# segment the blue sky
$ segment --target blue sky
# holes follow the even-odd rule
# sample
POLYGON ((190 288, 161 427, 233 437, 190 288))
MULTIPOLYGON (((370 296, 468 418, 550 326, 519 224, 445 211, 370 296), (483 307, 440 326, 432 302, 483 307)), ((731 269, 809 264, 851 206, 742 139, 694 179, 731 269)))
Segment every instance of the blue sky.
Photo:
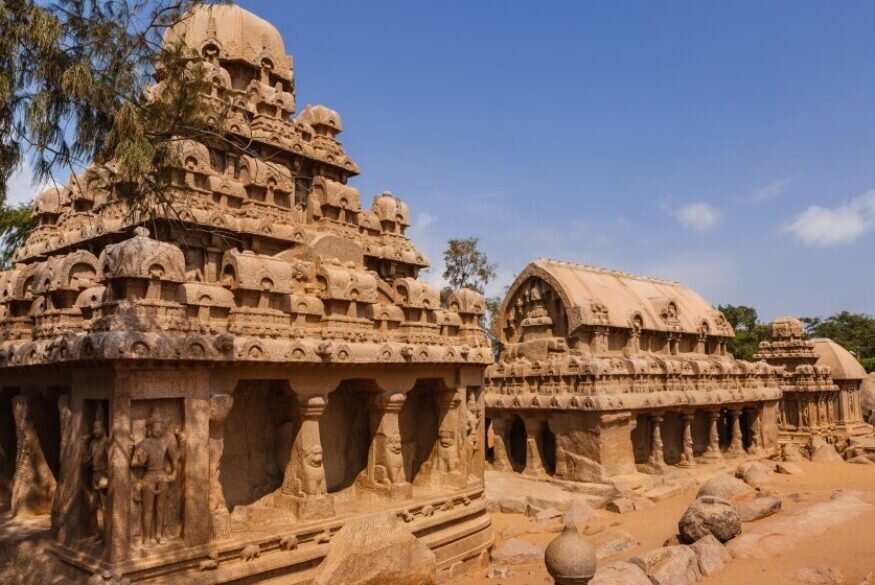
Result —
POLYGON ((345 130, 340 137, 363 172, 354 182, 368 206, 373 193, 388 189, 407 200, 416 223, 410 234, 433 262, 432 278, 440 278, 441 254, 448 237, 478 236, 501 275, 491 292, 498 294, 530 259, 547 256, 681 280, 715 303, 753 304, 763 316, 828 314, 843 309, 875 313, 875 42, 875 2, 516 2, 512 1, 370 2, 240 0, 240 4, 276 24, 295 60, 298 105, 322 103, 341 112, 345 130))

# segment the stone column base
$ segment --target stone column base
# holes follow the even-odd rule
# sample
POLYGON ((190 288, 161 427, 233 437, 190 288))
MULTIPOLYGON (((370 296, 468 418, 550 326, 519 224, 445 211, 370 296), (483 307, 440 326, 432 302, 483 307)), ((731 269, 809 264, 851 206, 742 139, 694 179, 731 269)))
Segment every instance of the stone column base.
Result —
POLYGON ((287 494, 280 492, 275 495, 274 500, 274 505, 276 508, 293 511, 299 519, 318 519, 330 517, 334 515, 334 504, 333 499, 330 495, 316 496, 299 496, 287 494))

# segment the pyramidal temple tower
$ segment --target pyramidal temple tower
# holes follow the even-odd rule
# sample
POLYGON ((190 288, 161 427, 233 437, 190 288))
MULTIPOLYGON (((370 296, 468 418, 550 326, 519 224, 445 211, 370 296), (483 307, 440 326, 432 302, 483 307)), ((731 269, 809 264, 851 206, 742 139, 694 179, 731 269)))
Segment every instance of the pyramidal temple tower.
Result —
MULTIPOLYGON (((34 207, 39 223, 0 280, 0 488, 17 516, 51 514, 63 583, 199 583, 309 582, 337 531, 355 517, 378 509, 395 515, 436 554, 439 573, 480 558, 493 540, 483 492, 484 436, 483 372, 493 357, 480 323, 485 307, 483 296, 471 290, 454 291, 443 307, 438 289, 416 277, 429 263, 404 233, 411 223, 407 205, 389 192, 376 195, 368 209, 349 182, 360 171, 337 138, 343 127, 337 111, 310 105, 296 115, 293 62, 274 26, 235 5, 201 6, 165 35, 208 69, 209 93, 203 97, 227 114, 222 129, 251 145, 245 153, 226 147, 227 140, 177 142, 167 206, 147 222, 138 220, 105 172, 95 165, 66 186, 41 194, 34 207)), ((160 97, 163 81, 150 91, 160 97)))

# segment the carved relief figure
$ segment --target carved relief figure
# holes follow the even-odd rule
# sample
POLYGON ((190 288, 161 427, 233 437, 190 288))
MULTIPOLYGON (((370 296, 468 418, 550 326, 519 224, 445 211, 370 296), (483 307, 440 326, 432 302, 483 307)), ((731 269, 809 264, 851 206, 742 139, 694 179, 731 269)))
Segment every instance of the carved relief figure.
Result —
POLYGON ((402 452, 403 446, 400 435, 396 434, 392 434, 384 437, 384 465, 378 465, 375 469, 375 478, 378 483, 388 487, 406 482, 402 452))
POLYGON ((136 491, 141 507, 141 535, 142 543, 160 543, 164 536, 165 516, 167 505, 167 496, 170 485, 177 480, 180 456, 179 437, 165 437, 165 423, 159 412, 153 409, 147 422, 146 438, 135 446, 130 467, 146 470, 137 482, 136 491))
POLYGON ((321 445, 317 444, 312 444, 303 448, 303 460, 300 469, 300 477, 296 478, 296 495, 301 497, 306 496, 322 496, 327 493, 326 484, 325 473, 323 465, 323 451, 321 445))
POLYGON ((87 441, 84 463, 91 471, 91 488, 93 492, 93 506, 95 513, 95 521, 98 532, 98 540, 102 540, 106 521, 106 500, 109 484, 109 449, 111 441, 106 431, 102 415, 102 409, 98 409, 93 426, 92 433, 83 438, 87 441))
POLYGON ((451 430, 440 430, 438 440, 438 471, 449 473, 457 471, 459 466, 459 454, 456 445, 455 433, 451 430))

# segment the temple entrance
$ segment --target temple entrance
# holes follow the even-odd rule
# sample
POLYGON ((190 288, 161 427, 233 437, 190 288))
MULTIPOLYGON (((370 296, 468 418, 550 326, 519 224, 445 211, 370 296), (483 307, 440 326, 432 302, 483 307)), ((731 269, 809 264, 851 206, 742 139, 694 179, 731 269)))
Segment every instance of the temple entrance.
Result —
POLYGON ((234 393, 234 402, 226 420, 224 449, 220 462, 220 480, 229 511, 233 511, 235 506, 251 504, 280 487, 289 457, 296 425, 290 404, 295 404, 286 393, 287 386, 285 382, 260 381, 241 381, 234 393))
POLYGON ((368 399, 369 391, 373 389, 372 383, 358 380, 348 380, 341 383, 338 389, 328 395, 328 404, 320 422, 320 437, 324 455, 323 460, 326 478, 326 486, 329 493, 341 492, 351 487, 360 473, 367 469, 369 449, 372 441, 372 437, 368 399))
POLYGON ((746 408, 742 410, 740 417, 740 422, 742 437, 742 444, 745 451, 746 451, 750 448, 752 441, 752 434, 751 423, 752 417, 749 409, 746 408))
POLYGON ((680 412, 665 412, 661 429, 661 435, 663 443, 663 450, 664 460, 667 465, 675 465, 680 462, 683 449, 683 433, 684 425, 680 412))
POLYGON ((719 440, 720 450, 724 452, 728 450, 731 443, 732 428, 731 419, 728 409, 721 409, 718 425, 719 440))
POLYGON ((554 434, 551 430, 548 421, 541 422, 541 452, 544 468, 548 475, 553 476, 556 470, 556 438, 554 434))
POLYGON ((60 478, 60 415, 57 400, 60 393, 57 388, 52 388, 48 394, 33 394, 30 398, 30 412, 39 441, 48 467, 56 480, 60 478))
POLYGON ((10 505, 12 483, 14 474, 17 449, 17 438, 12 406, 12 398, 19 393, 18 388, 5 388, 0 391, 0 511, 5 511, 10 505))
MULTIPOLYGON (((406 477, 409 482, 419 484, 426 483, 435 464, 434 455, 436 451, 439 435, 439 414, 435 391, 438 383, 432 381, 419 381, 408 394, 400 413, 399 424, 401 435, 406 477)), ((455 442, 460 439, 454 437, 455 442)))
POLYGON ((511 464, 514 471, 521 472, 525 469, 527 457, 527 434, 524 422, 520 417, 515 415, 511 420, 510 429, 508 434, 509 438, 510 454, 511 464))
POLYGON ((633 451, 636 464, 641 465, 649 462, 651 452, 652 430, 651 417, 647 414, 641 414, 637 416, 637 423, 630 434, 633 447, 633 451))

